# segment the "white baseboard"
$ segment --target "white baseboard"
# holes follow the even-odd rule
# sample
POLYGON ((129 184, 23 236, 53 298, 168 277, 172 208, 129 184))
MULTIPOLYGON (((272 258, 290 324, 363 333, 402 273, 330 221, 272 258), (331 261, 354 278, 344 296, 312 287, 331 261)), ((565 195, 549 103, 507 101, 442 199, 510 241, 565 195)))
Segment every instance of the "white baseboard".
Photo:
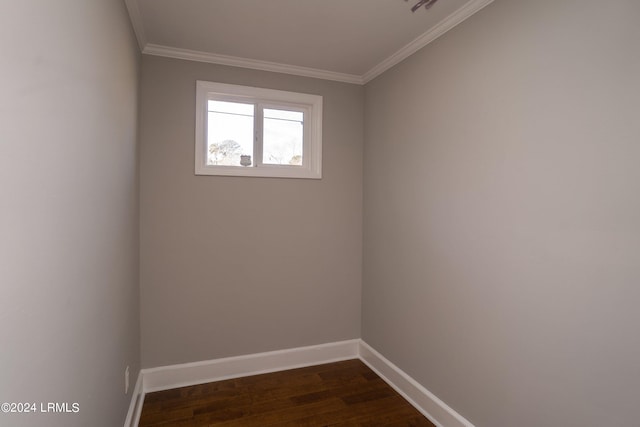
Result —
POLYGON ((241 377, 285 370, 357 358, 360 340, 352 340, 290 349, 254 354, 239 356, 200 362, 181 364, 143 370, 143 388, 145 393, 241 377))
POLYGON ((474 427, 472 423, 467 420, 451 408, 445 403, 411 377, 363 341, 360 341, 359 358, 433 423, 438 427, 474 427))
POLYGON ((143 384, 143 376, 142 371, 140 371, 137 378, 135 386, 133 390, 130 404, 126 419, 125 420, 124 427, 137 427, 139 422, 140 417, 144 399, 143 384))
POLYGON ((145 394, 151 392, 248 376, 359 358, 418 410, 438 427, 474 427, 472 424, 432 393, 392 363, 362 340, 357 339, 346 341, 218 359, 207 361, 181 364, 141 370, 134 392, 125 427, 137 427, 145 394))

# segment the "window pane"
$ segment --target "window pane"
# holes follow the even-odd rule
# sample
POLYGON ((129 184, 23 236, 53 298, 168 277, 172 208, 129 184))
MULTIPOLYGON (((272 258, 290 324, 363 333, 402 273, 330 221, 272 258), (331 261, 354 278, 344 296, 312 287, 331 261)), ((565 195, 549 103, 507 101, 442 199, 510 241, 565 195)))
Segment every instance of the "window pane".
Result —
POLYGON ((208 111, 247 115, 253 116, 254 112, 254 105, 242 103, 210 100, 208 102, 208 111))
POLYGON ((253 155, 254 127, 254 105, 233 102, 213 101, 209 100, 208 105, 208 156, 207 165, 241 166, 241 155, 253 155))
POLYGON ((269 109, 265 109, 264 114, 265 118, 269 118, 290 120, 302 122, 303 120, 303 112, 296 111, 292 111, 269 109))
POLYGON ((303 119, 304 115, 303 112, 271 109, 264 109, 264 121, 263 164, 294 165, 302 165, 303 147, 303 119))

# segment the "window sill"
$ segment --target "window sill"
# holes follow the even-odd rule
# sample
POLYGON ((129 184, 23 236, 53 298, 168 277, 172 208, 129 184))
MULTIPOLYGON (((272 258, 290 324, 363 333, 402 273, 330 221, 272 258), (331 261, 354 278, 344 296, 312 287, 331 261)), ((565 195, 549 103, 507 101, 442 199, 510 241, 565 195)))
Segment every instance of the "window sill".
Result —
POLYGON ((314 179, 322 179, 321 172, 317 172, 301 167, 285 167, 277 166, 271 167, 267 166, 257 167, 216 166, 200 166, 196 166, 195 174, 202 176, 231 176, 252 177, 275 178, 314 179))

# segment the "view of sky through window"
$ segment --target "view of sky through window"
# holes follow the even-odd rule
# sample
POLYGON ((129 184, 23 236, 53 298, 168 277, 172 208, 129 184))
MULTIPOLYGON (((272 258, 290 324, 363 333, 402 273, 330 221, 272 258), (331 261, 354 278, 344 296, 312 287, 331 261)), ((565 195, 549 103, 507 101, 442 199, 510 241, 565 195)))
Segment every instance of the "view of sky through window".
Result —
POLYGON ((290 165, 302 165, 303 145, 303 120, 304 116, 303 112, 269 109, 264 108, 264 121, 263 130, 264 134, 263 143, 263 163, 267 164, 290 165))
POLYGON ((208 154, 207 165, 240 166, 240 155, 253 155, 254 127, 255 105, 233 102, 208 100, 208 154))
MULTIPOLYGON (((253 158, 254 152, 254 117, 256 113, 255 105, 235 102, 208 100, 208 138, 207 165, 240 166, 241 155, 247 155, 252 156, 252 165, 256 165, 253 158)), ((303 127, 304 113, 300 111, 293 111, 281 109, 263 108, 263 153, 262 164, 298 166, 302 165, 304 132, 303 127)))

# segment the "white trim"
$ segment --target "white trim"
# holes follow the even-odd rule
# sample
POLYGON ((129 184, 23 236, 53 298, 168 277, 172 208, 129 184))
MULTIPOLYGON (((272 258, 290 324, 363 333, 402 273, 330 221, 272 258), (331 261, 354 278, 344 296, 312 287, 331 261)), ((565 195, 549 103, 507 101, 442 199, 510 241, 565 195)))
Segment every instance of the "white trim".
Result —
POLYGON ((359 358, 366 364, 410 403, 438 427, 475 427, 471 423, 411 377, 363 341, 361 339, 359 351, 359 358))
POLYGON ((246 355, 146 369, 140 371, 124 427, 137 427, 140 417, 144 399, 146 393, 236 378, 354 359, 358 358, 369 367, 413 406, 438 427, 474 427, 474 425, 361 339, 345 341, 246 355))
POLYGON ((494 1, 495 0, 471 0, 424 33, 372 68, 361 76, 357 75, 253 59, 153 44, 147 42, 137 0, 125 0, 137 39, 141 50, 143 54, 231 66, 309 77, 355 84, 364 85, 373 79, 410 56, 494 1))
POLYGON ((461 7, 441 21, 435 26, 412 41, 364 74, 361 78, 365 84, 402 61, 435 40, 494 1, 495 0, 472 0, 461 7))
POLYGON ((182 364, 142 370, 143 378, 143 389, 145 393, 224 380, 228 379, 292 369, 358 358, 360 339, 345 341, 283 350, 238 356, 199 362, 182 364))
POLYGON ((185 49, 159 45, 148 43, 142 50, 143 54, 216 64, 281 73, 349 83, 362 85, 364 83, 361 76, 318 69, 278 63, 273 62, 239 57, 185 49))
POLYGON ((143 374, 141 370, 138 375, 136 383, 134 387, 128 412, 124 423, 124 427, 137 427, 138 425, 142 409, 144 398, 144 394, 142 389, 143 383, 143 374))
POLYGON ((318 95, 228 84, 197 80, 196 85, 195 175, 212 175, 256 177, 322 179, 322 131, 323 97, 318 95), (207 102, 211 99, 250 103, 256 105, 255 120, 256 120, 254 149, 262 150, 263 139, 261 135, 262 123, 261 107, 290 109, 304 113, 303 157, 301 166, 263 164, 260 156, 253 152, 253 166, 248 167, 207 165, 207 102))
POLYGON ((140 50, 143 51, 147 44, 147 40, 145 32, 142 17, 139 8, 137 0, 125 0, 125 4, 127 8, 129 14, 133 29, 137 39, 140 50))

